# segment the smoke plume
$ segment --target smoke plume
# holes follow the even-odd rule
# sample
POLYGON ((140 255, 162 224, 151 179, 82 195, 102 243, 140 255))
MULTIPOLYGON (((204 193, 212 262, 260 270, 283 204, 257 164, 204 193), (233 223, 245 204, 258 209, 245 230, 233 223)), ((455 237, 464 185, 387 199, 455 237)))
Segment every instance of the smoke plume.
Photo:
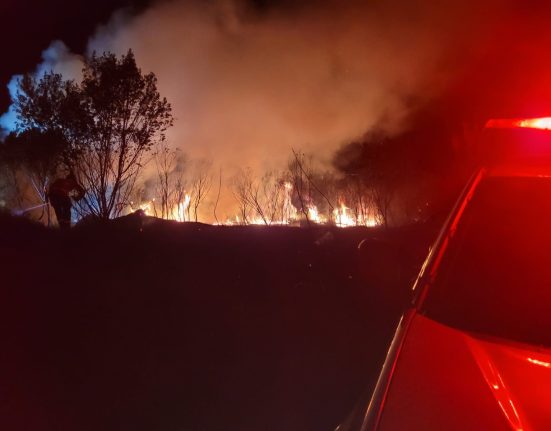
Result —
POLYGON ((417 2, 416 7, 404 6, 401 1, 367 5, 363 2, 331 2, 316 6, 272 7, 261 13, 236 1, 202 2, 180 2, 160 2, 141 15, 127 20, 119 17, 98 31, 89 44, 89 51, 111 51, 121 54, 131 46, 142 69, 157 73, 161 93, 171 100, 177 122, 170 136, 171 141, 192 155, 205 156, 232 166, 252 165, 261 169, 279 165, 287 159, 291 148, 302 148, 317 155, 321 159, 328 159, 334 150, 344 143, 360 137, 373 127, 394 134, 404 126, 410 112, 437 94, 445 86, 451 64, 445 52, 458 28, 449 28, 458 15, 467 11, 448 6, 435 10, 432 2, 417 2))
MULTIPOLYGON (((446 2, 389 0, 377 1, 275 2, 261 8, 244 1, 181 1, 159 1, 135 17, 118 12, 90 38, 87 53, 109 51, 122 55, 131 47, 143 72, 153 71, 157 76, 160 93, 171 101, 176 120, 168 139, 192 158, 210 158, 227 172, 247 166, 260 171, 284 166, 293 148, 315 154, 320 163, 327 162, 339 147, 375 129, 391 135, 407 128, 410 115, 439 95, 454 82, 468 63, 465 59, 483 55, 483 47, 511 10, 507 1, 467 2, 456 0, 446 2)), ((37 73, 50 68, 72 78, 77 74, 79 57, 68 52, 62 42, 54 42, 44 53, 44 63, 38 67, 37 73)), ((6 126, 14 119, 11 112, 1 119, 6 126)), ((15 92, 15 80, 11 80, 10 89, 15 92)))
MULTIPOLYGON (((46 73, 52 71, 60 74, 66 79, 77 79, 81 76, 82 62, 81 56, 71 53, 67 47, 62 41, 57 40, 50 43, 48 48, 42 52, 42 61, 37 67, 33 73, 38 79, 46 73)), ((7 112, 0 117, 0 127, 9 130, 14 130, 16 126, 16 113, 12 104, 7 112)), ((14 75, 8 84, 9 93, 12 100, 16 100, 18 88, 18 82, 22 75, 14 75)))

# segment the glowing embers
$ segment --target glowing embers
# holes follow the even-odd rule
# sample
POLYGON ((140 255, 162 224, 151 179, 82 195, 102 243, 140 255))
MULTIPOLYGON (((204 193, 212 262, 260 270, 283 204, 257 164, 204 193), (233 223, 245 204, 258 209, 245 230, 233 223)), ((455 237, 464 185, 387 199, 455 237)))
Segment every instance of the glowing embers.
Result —
POLYGON ((487 128, 501 129, 520 128, 536 129, 545 130, 551 130, 551 117, 540 117, 540 118, 518 119, 492 119, 488 120, 485 126, 487 128))

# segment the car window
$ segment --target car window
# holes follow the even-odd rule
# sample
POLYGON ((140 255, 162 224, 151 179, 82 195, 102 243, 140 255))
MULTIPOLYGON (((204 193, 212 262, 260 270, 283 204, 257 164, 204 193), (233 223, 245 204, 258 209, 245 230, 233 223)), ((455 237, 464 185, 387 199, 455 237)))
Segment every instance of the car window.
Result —
POLYGON ((551 345, 551 179, 545 177, 489 177, 480 183, 458 226, 457 230, 441 262, 423 308, 428 316, 447 324, 466 330, 538 345, 551 345))

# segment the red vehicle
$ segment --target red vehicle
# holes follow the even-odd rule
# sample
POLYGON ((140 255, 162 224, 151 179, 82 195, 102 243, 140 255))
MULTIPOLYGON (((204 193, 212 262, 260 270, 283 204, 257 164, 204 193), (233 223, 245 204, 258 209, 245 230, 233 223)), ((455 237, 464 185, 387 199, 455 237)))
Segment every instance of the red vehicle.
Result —
POLYGON ((551 430, 551 131, 551 118, 525 120, 493 120, 488 122, 483 142, 497 158, 486 158, 485 163, 471 178, 430 252, 413 287, 414 300, 400 321, 369 405, 342 429, 357 430, 551 430))

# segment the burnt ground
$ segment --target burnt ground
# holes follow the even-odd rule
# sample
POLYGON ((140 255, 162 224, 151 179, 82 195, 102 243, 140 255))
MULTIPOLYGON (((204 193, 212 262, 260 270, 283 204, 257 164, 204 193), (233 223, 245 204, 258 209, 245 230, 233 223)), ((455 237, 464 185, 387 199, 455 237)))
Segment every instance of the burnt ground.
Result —
POLYGON ((0 340, 0 430, 122 430, 201 431, 232 430, 255 431, 331 430, 348 414, 361 394, 372 389, 396 322, 409 294, 408 281, 414 276, 435 233, 434 226, 419 225, 390 230, 361 228, 231 227, 171 223, 132 216, 101 225, 78 226, 69 232, 59 232, 5 216, 0 217, 0 340), (400 252, 400 267, 406 272, 402 282, 382 289, 369 280, 369 264, 356 247, 363 238, 376 238, 391 242, 400 252))

